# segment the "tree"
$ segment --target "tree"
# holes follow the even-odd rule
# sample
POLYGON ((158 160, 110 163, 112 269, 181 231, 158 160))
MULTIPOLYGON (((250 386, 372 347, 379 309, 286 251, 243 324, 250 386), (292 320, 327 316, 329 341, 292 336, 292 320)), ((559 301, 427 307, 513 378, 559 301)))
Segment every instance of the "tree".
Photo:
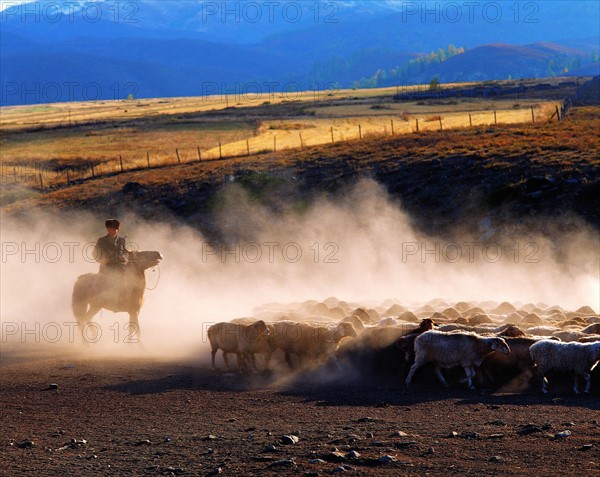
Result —
POLYGON ((438 76, 437 75, 430 81, 429 85, 429 89, 433 91, 439 89, 440 85, 440 81, 438 76))

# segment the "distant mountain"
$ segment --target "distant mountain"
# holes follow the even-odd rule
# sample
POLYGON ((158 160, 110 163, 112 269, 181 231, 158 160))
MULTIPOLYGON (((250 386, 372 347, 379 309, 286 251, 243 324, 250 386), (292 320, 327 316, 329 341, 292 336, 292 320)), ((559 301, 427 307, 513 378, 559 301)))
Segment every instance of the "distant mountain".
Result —
MULTIPOLYGON (((455 79, 500 78, 550 74, 564 62, 580 62, 578 69, 598 60, 600 1, 498 2, 476 2, 368 0, 317 0, 293 2, 275 2, 264 0, 133 0, 125 2, 95 1, 40 0, 25 7, 13 7, 1 12, 0 45, 0 105, 45 102, 50 100, 44 89, 56 83, 62 88, 74 82, 82 90, 90 84, 101 92, 100 99, 120 98, 126 84, 133 84, 136 97, 196 95, 216 88, 223 92, 248 89, 320 88, 325 89, 334 84, 347 87, 357 80, 370 77, 381 71, 396 69, 414 59, 452 44, 467 48, 464 54, 446 61, 420 77, 410 77, 410 81, 430 81, 432 74, 455 79)), ((86 99, 74 94, 61 96, 60 101, 86 99)))
POLYGON ((443 82, 477 81, 481 80, 530 78, 561 75, 566 74, 572 69, 581 67, 581 59, 585 57, 585 53, 552 43, 539 43, 526 46, 520 46, 505 44, 492 44, 480 46, 467 51, 429 69, 424 73, 413 78, 417 82, 427 82, 436 76, 443 82))
POLYGON ((567 73, 568 76, 596 76, 600 75, 600 61, 595 63, 589 64, 585 66, 578 68, 572 70, 567 73))

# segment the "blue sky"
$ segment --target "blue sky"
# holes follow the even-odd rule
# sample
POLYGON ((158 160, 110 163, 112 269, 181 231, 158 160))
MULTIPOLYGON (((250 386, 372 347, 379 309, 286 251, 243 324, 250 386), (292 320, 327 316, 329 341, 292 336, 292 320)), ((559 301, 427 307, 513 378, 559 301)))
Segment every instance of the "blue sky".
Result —
POLYGON ((17 5, 25 3, 29 3, 36 0, 0 0, 0 11, 4 10, 4 9, 14 5, 17 5))

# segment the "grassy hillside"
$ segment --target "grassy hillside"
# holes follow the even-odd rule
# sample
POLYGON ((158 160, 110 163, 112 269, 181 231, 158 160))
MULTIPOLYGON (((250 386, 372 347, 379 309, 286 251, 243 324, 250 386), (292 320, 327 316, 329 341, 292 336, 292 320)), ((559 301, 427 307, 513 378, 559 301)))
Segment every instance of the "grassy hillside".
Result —
POLYGON ((297 213, 307 202, 322 194, 342 197, 349 187, 361 177, 373 178, 384 185, 392 196, 398 198, 421 228, 433 232, 452 231, 457 224, 475 229, 485 216, 493 220, 525 223, 543 216, 565 216, 569 221, 583 219, 600 231, 600 139, 597 132, 600 128, 600 109, 592 107, 573 108, 564 121, 531 125, 499 125, 411 134, 394 137, 378 137, 233 159, 214 160, 135 171, 89 180, 47 193, 17 190, 19 185, 4 184, 5 193, 21 194, 21 199, 3 207, 3 213, 25 214, 34 209, 84 209, 93 211, 100 216, 117 215, 129 209, 148 217, 173 214, 209 234, 216 234, 213 218, 220 191, 237 184, 247 189, 254 201, 284 213, 297 213))
MULTIPOLYGON (((525 95, 521 90, 513 92, 516 83, 496 82, 484 85, 466 97, 444 99, 444 93, 456 90, 467 94, 470 84, 446 84, 432 92, 428 86, 371 90, 343 90, 327 92, 304 92, 293 100, 279 93, 263 97, 229 95, 224 97, 180 98, 107 102, 103 101, 3 108, 0 120, 1 168, 4 183, 17 183, 34 188, 55 189, 75 181, 122 171, 269 152, 369 137, 376 137, 461 127, 530 122, 533 114, 541 122, 553 113, 557 103, 552 98, 563 98, 575 91, 574 87, 565 87, 561 81, 554 81, 542 95, 525 95), (502 97, 486 98, 485 88, 496 93, 507 90, 502 97), (420 93, 430 94, 429 100, 419 100, 420 93), (412 93, 418 96, 408 100, 403 97, 412 93)), ((18 192, 2 190, 0 198, 5 204, 18 198, 18 192)))

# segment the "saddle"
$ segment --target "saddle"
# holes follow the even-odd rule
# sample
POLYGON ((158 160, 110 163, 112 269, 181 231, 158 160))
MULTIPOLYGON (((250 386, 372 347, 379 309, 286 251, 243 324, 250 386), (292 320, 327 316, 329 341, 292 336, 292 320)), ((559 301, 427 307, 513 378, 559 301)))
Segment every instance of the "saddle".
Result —
POLYGON ((94 287, 97 295, 106 301, 112 302, 116 302, 117 306, 123 304, 126 297, 126 293, 124 290, 123 276, 125 271, 125 265, 120 265, 116 266, 104 267, 97 275, 95 285, 94 287))

